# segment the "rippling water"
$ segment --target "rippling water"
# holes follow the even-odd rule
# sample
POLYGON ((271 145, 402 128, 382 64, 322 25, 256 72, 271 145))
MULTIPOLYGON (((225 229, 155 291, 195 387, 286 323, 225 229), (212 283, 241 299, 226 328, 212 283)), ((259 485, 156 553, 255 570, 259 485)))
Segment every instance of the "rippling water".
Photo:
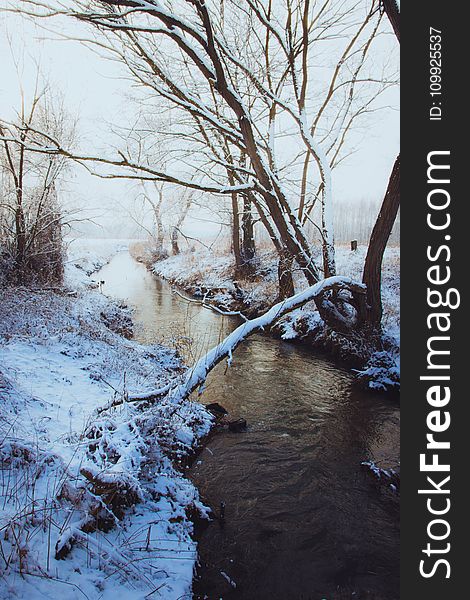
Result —
MULTIPOLYGON (((392 401, 380 395, 362 392, 353 388, 351 375, 322 356, 266 335, 256 334, 236 350, 232 367, 220 364, 210 376, 201 400, 205 403, 218 401, 233 414, 247 418, 249 428, 243 433, 224 432, 213 437, 191 469, 190 476, 200 490, 202 498, 218 513, 221 502, 225 503, 225 521, 214 520, 199 534, 200 580, 195 587, 196 598, 253 600, 348 599, 394 600, 398 598, 399 529, 396 505, 380 494, 370 476, 361 466, 362 461, 372 459, 386 466, 397 463, 399 451, 399 411, 392 401)), ((106 281, 103 292, 126 301, 135 307, 136 338, 143 342, 170 341, 181 335, 194 340, 190 351, 183 345, 187 360, 194 359, 238 325, 235 319, 222 317, 174 294, 168 284, 153 277, 126 253, 120 253, 97 276, 106 281)))

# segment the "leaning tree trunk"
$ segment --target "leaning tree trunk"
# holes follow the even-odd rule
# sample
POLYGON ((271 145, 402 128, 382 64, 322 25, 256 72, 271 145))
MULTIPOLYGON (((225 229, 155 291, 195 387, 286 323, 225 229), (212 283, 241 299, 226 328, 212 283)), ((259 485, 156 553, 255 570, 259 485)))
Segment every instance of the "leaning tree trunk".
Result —
MULTIPOLYGON (((400 203, 400 155, 398 155, 392 171, 383 203, 371 235, 363 273, 363 281, 367 286, 367 301, 368 307, 367 320, 369 324, 376 328, 380 327, 383 312, 381 296, 381 274, 383 255, 394 224, 400 203)), ((382 0, 384 9, 389 19, 398 41, 400 44, 400 14, 396 0, 382 0)))
MULTIPOLYGON (((317 302, 319 296, 325 297, 330 293, 346 290, 358 296, 365 293, 364 286, 346 277, 337 276, 318 282, 297 294, 275 304, 265 313, 254 319, 245 321, 218 344, 201 357, 192 368, 187 370, 182 381, 174 386, 168 384, 164 387, 142 393, 128 395, 127 402, 139 402, 143 400, 160 401, 166 396, 169 400, 174 415, 178 409, 178 403, 185 399, 194 391, 205 383, 208 373, 227 356, 231 360, 232 355, 237 346, 256 331, 265 330, 270 327, 284 315, 302 306, 311 300, 317 302)), ((115 401, 109 407, 116 406, 115 401)))
POLYGON ((396 218, 400 202, 400 156, 398 156, 395 162, 390 178, 385 196, 377 219, 372 232, 364 267, 363 276, 363 282, 367 287, 367 298, 368 310, 367 321, 375 327, 379 327, 382 319, 381 280, 381 274, 383 255, 396 218))

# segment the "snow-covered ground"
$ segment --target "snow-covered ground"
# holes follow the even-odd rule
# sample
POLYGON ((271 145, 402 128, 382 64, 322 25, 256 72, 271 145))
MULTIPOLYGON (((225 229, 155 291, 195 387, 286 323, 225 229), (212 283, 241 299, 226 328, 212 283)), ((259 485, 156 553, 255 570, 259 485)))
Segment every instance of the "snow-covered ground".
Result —
MULTIPOLYGON (((258 276, 249 281, 240 280, 234 286, 234 258, 222 252, 211 252, 205 249, 170 257, 153 265, 154 273, 193 292, 205 294, 209 289, 213 292, 209 298, 229 310, 234 308, 241 297, 246 309, 257 314, 265 310, 276 301, 277 289, 277 257, 272 251, 261 251, 258 256, 258 276)), ((383 328, 384 351, 375 354, 367 366, 364 377, 374 389, 396 388, 399 381, 400 312, 400 255, 399 248, 393 247, 386 249, 382 272, 383 328)), ((284 317, 280 325, 281 334, 284 339, 294 339, 306 334, 305 328, 310 327, 312 331, 321 328, 322 322, 312 302, 284 317), (302 320, 302 327, 298 326, 302 320)), ((338 246, 336 250, 337 273, 361 281, 367 247, 360 245, 355 252, 344 246, 338 246)), ((307 285, 302 274, 298 271, 293 273, 297 293, 307 285)), ((319 256, 316 264, 322 264, 319 256)))
POLYGON ((101 294, 87 287, 90 273, 108 260, 123 242, 107 241, 93 245, 84 241, 70 245, 65 286, 76 293, 4 289, 0 293, 0 598, 134 599, 153 598, 175 599, 190 598, 197 544, 192 540, 191 513, 206 514, 196 490, 177 468, 177 461, 187 455, 210 428, 210 417, 200 404, 186 402, 175 412, 157 402, 143 411, 138 403, 125 402, 129 393, 154 389, 180 377, 184 369, 172 351, 157 345, 143 346, 118 335, 120 310, 101 294), (116 407, 101 410, 114 402, 116 407))

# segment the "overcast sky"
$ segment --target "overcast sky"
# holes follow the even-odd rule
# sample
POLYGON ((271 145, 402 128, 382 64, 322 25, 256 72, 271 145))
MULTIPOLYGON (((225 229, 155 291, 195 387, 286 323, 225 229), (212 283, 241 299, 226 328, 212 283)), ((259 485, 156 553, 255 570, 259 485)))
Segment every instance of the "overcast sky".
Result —
MULTIPOLYGON (((94 55, 90 50, 74 41, 59 41, 53 34, 49 34, 32 23, 16 15, 0 13, 0 55, 2 59, 2 76, 0 80, 0 116, 10 118, 19 104, 19 79, 27 92, 31 92, 35 78, 35 63, 39 63, 41 71, 51 84, 63 93, 68 111, 79 114, 79 132, 82 148, 90 148, 90 152, 106 149, 107 123, 131 117, 125 95, 129 88, 129 82, 122 79, 117 65, 94 55), (13 56, 19 61, 20 78, 14 63, 13 56)), ((385 95, 380 103, 394 106, 395 110, 388 109, 381 112, 379 117, 374 119, 358 152, 352 156, 335 171, 333 180, 335 197, 344 200, 354 201, 372 198, 382 199, 391 169, 399 148, 398 88, 385 95)), ((122 182, 105 181, 92 177, 83 169, 77 168, 69 184, 70 196, 74 202, 92 208, 94 214, 103 213, 103 207, 114 203, 125 205, 131 195, 135 195, 135 187, 122 182)), ((207 224, 190 221, 187 226, 190 235, 199 233, 207 224)), ((66 32, 72 35, 78 31, 68 20, 66 32)), ((0 5, 5 4, 7 0, 0 0, 0 5)))

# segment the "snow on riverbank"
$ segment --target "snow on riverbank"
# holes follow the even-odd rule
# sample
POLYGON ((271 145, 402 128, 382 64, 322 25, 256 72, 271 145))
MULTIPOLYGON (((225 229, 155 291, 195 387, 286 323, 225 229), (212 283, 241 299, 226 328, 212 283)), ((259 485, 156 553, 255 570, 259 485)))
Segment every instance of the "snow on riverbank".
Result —
POLYGON ((233 303, 238 301, 237 294, 242 293, 244 307, 257 313, 263 311, 276 301, 277 289, 277 266, 275 262, 276 258, 272 252, 264 252, 259 255, 259 277, 251 281, 247 280, 237 281, 237 287, 234 283, 234 256, 211 252, 205 249, 200 249, 196 251, 172 256, 153 265, 153 271, 159 276, 186 289, 196 295, 203 295, 209 290, 211 294, 211 299, 228 310, 234 308, 233 303))
POLYGON ((65 284, 77 288, 89 286, 93 279, 93 274, 110 261, 111 258, 118 252, 127 250, 130 244, 135 243, 135 240, 117 239, 96 239, 79 238, 66 240, 67 254, 67 258, 65 266, 65 284))
POLYGON ((72 256, 67 271, 66 287, 78 290, 76 297, 48 291, 3 288, 0 292, 0 598, 111 598, 142 599, 148 594, 167 599, 190 598, 196 550, 189 513, 206 513, 192 484, 176 469, 174 461, 186 456, 210 428, 210 418, 201 405, 187 402, 175 413, 157 402, 144 410, 136 403, 125 403, 128 393, 151 390, 181 376, 184 369, 172 351, 158 345, 142 346, 111 331, 119 311, 114 304, 96 291, 86 289, 83 266, 104 264, 119 245, 108 243, 109 253, 83 246, 81 267, 78 255, 72 256), (103 412, 114 400, 118 405, 103 412))
MULTIPOLYGON (((241 280, 234 283, 234 264, 233 257, 211 252, 205 249, 170 257, 153 265, 153 269, 156 274, 186 289, 194 294, 202 296, 208 294, 207 298, 228 310, 239 309, 241 303, 245 312, 250 315, 262 312, 275 303, 277 291, 277 256, 272 252, 261 252, 258 257, 257 276, 250 281, 241 280)), ((400 307, 400 283, 399 279, 400 261, 399 248, 386 248, 382 273, 382 293, 384 313, 383 322, 384 333, 383 340, 384 350, 373 355, 361 376, 373 389, 385 389, 396 388, 399 384, 400 307)), ((289 340, 300 338, 313 337, 323 329, 323 323, 313 303, 309 303, 285 316, 280 322, 278 327, 284 339, 289 340)), ((348 247, 338 246, 336 252, 337 273, 361 282, 364 262, 367 248, 361 245, 356 251, 351 251, 348 247)), ((297 293, 307 285, 301 273, 297 271, 293 273, 297 293)))

